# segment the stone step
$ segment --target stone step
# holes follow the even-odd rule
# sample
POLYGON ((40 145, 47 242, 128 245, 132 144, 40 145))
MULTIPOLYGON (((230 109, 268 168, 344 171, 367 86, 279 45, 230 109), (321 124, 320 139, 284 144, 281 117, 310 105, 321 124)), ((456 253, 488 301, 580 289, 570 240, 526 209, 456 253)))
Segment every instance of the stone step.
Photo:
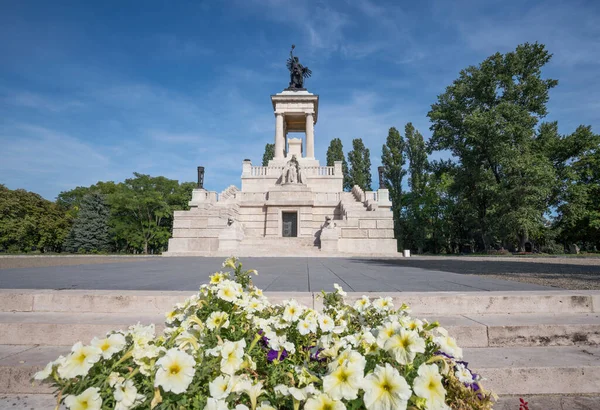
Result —
POLYGON ((564 346, 562 347, 507 347, 473 348, 464 350, 464 359, 475 372, 483 375, 486 379, 484 386, 500 395, 553 394, 600 394, 600 347, 596 346, 592 347, 564 346))
POLYGON ((124 329, 139 322, 145 325, 154 323, 159 333, 164 327, 164 314, 156 314, 152 315, 128 313, 93 313, 87 312, 83 313, 67 312, 0 312, 0 345, 40 345, 71 346, 77 342, 89 343, 92 338, 96 336, 100 337, 111 331, 124 329))
MULTIPOLYGON (((600 395, 581 395, 527 395, 523 396, 517 395, 507 395, 501 396, 494 406, 494 410, 518 410, 521 397, 528 403, 529 410, 593 410, 600 409, 600 395)), ((25 410, 54 410, 56 405, 56 398, 50 394, 0 394, 0 409, 25 410)), ((65 409, 64 405, 61 409, 65 409)))
MULTIPOLYGON (((373 298, 380 297, 391 297, 396 307, 407 302, 415 316, 465 315, 488 314, 519 314, 524 313, 555 314, 600 313, 600 291, 578 291, 561 290, 557 291, 501 291, 477 292, 349 292, 346 299, 350 304, 363 295, 373 298)), ((163 314, 174 306, 192 295, 193 291, 70 290, 0 289, 0 312, 63 312, 126 313, 163 314)), ((293 297, 305 304, 318 309, 322 309, 322 300, 318 293, 304 292, 264 292, 274 303, 293 297)))
MULTIPOLYGON (((456 338, 461 347, 536 346, 600 345, 600 314, 594 313, 588 314, 575 314, 463 315, 429 317, 430 320, 436 320, 456 338)), ((145 324, 156 323, 158 332, 163 328, 164 318, 162 314, 105 313, 45 312, 0 312, 0 344, 11 345, 29 344, 44 345, 65 345, 70 346, 78 341, 88 342, 95 336, 101 336, 112 330, 124 329, 138 322, 145 324)))
MULTIPOLYGON (((499 395, 600 394, 600 347, 514 347, 510 348, 476 348, 464 349, 465 361, 470 362, 468 366, 488 379, 483 382, 485 388, 493 390, 499 395)), ((43 368, 46 363, 57 358, 61 354, 66 354, 70 348, 63 346, 0 346, 0 394, 47 394, 53 392, 48 386, 30 383, 33 374, 43 368)))

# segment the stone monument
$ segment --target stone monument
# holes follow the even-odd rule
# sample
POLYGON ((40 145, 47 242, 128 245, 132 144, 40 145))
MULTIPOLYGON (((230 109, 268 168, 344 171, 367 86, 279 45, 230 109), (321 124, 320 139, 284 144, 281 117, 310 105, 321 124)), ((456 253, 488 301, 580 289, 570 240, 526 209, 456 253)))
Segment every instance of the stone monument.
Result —
POLYGON ((332 166, 321 166, 315 155, 315 125, 318 119, 319 96, 308 92, 303 81, 311 75, 311 71, 300 63, 299 58, 290 53, 287 65, 290 72, 290 83, 287 89, 270 97, 275 118, 275 155, 267 166, 254 166, 250 160, 242 161, 241 190, 232 185, 220 193, 204 189, 204 169, 199 167, 198 188, 193 191, 189 211, 175 211, 173 233, 166 256, 225 255, 248 256, 262 255, 279 256, 338 254, 395 254, 397 250, 393 232, 393 219, 388 191, 381 186, 378 191, 364 192, 356 185, 349 193, 343 190, 342 162, 338 161, 332 166), (300 138, 288 138, 289 133, 300 134, 300 138))

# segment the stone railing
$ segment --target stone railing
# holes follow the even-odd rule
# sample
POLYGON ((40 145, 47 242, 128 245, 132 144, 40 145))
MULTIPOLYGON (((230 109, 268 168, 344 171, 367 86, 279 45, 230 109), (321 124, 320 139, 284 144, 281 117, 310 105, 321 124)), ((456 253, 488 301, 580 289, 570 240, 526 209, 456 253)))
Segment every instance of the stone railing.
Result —
MULTIPOLYGON (((253 177, 277 177, 281 175, 283 171, 284 167, 280 166, 249 166, 249 175, 253 177)), ((317 177, 322 176, 326 177, 331 176, 335 176, 339 175, 336 171, 336 167, 332 166, 302 166, 301 168, 303 175, 310 177, 317 177)))
POLYGON ((283 168, 281 167, 256 166, 252 166, 250 169, 250 175, 253 176, 274 176, 281 172, 283 168))
POLYGON ((361 202, 365 202, 365 194, 363 190, 357 185, 354 185, 351 191, 357 201, 361 202))
POLYGON ((226 201, 232 198, 235 198, 237 192, 240 192, 238 188, 236 186, 232 185, 231 185, 219 194, 218 199, 218 201, 226 201))
POLYGON ((305 175, 310 176, 331 176, 335 175, 335 167, 331 166, 305 166, 307 167, 302 167, 302 170, 305 175))

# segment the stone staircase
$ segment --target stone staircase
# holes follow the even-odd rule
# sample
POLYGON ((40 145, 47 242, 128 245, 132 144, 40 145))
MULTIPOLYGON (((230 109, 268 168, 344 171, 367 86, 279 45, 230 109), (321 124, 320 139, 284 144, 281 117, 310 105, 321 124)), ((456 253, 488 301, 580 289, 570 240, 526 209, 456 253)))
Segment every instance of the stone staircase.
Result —
MULTIPOLYGON (((465 362, 488 379, 484 384, 504 398, 498 408, 518 410, 519 395, 530 402, 530 410, 574 409, 583 408, 591 409, 600 407, 552 407, 568 394, 574 399, 568 403, 584 400, 588 403, 600 403, 600 291, 544 291, 538 292, 437 292, 372 294, 392 297, 396 306, 405 301, 411 306, 414 316, 437 320, 453 334, 464 349, 465 362), (564 397, 557 401, 552 397, 564 397)), ((29 378, 49 361, 69 351, 70 346, 80 340, 87 344, 92 337, 139 322, 162 324, 163 314, 176 303, 189 296, 191 292, 144 291, 27 290, 0 290, 0 408, 22 408, 53 409, 51 389, 43 385, 32 384, 29 378)), ((266 293, 275 302, 294 297, 301 302, 319 309, 322 301, 310 293, 266 293)), ((363 295, 350 293, 347 298, 351 301, 363 295)))
POLYGON ((236 250, 236 256, 242 257, 247 256, 269 256, 276 255, 280 256, 284 255, 293 256, 316 256, 320 255, 320 249, 315 243, 315 238, 311 237, 286 237, 260 238, 246 237, 241 242, 238 250, 236 250))

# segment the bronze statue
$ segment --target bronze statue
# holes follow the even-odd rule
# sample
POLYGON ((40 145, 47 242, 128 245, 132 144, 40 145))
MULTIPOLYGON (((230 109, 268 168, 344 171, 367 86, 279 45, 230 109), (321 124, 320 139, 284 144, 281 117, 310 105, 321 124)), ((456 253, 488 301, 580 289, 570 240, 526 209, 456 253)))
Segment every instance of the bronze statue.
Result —
POLYGON ((304 90, 304 79, 311 77, 312 71, 308 67, 304 67, 299 61, 298 57, 293 56, 293 49, 296 47, 293 44, 290 53, 290 57, 287 62, 287 67, 290 72, 290 82, 287 90, 304 90))

